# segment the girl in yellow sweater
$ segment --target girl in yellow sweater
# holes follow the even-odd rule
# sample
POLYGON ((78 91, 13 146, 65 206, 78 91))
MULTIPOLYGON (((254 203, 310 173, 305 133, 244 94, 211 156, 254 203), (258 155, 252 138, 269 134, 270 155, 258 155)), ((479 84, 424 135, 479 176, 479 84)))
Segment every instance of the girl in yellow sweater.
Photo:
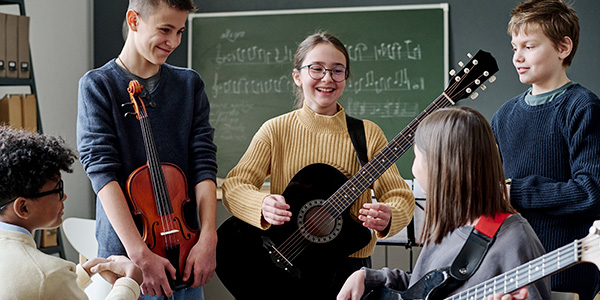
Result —
MULTIPOLYGON (((345 176, 344 181, 360 170, 360 163, 348 132, 345 113, 338 101, 344 90, 349 73, 349 56, 342 42, 328 33, 316 33, 306 38, 297 48, 292 76, 297 89, 298 109, 265 122, 253 138, 247 150, 236 166, 231 170, 223 184, 224 204, 234 217, 261 230, 266 230, 300 222, 297 215, 306 213, 294 210, 290 199, 282 194, 296 173, 308 165, 326 164, 328 168, 334 168, 345 176), (260 189, 264 182, 270 176, 270 194, 262 193, 260 189)), ((349 214, 358 227, 368 232, 366 242, 340 259, 329 261, 304 272, 299 281, 285 279, 285 273, 277 275, 280 270, 272 269, 270 261, 263 262, 254 254, 250 255, 245 247, 243 251, 236 250, 236 257, 244 261, 253 261, 255 265, 246 265, 254 272, 260 269, 263 274, 245 277, 228 286, 236 298, 282 298, 298 298, 311 299, 320 298, 333 299, 348 275, 364 266, 371 266, 370 256, 373 252, 377 238, 385 238, 396 234, 411 221, 414 209, 414 198, 410 189, 401 177, 394 164, 376 180, 368 183, 374 192, 377 203, 371 203, 371 189, 355 197, 354 203, 349 203, 349 214), (274 293, 265 296, 264 284, 274 293), (251 290, 257 290, 260 294, 252 295, 251 290), (269 280, 266 274, 273 275, 269 280)), ((381 128, 366 119, 363 123, 366 137, 367 155, 369 160, 388 144, 381 128)), ((218 254, 217 271, 222 281, 228 285, 227 274, 223 274, 223 264, 233 264, 231 258, 221 259, 218 254)), ((227 243, 228 235, 220 233, 218 249, 233 246, 227 243)), ((311 262, 301 261, 302 268, 311 262)), ((312 242, 321 243, 316 238, 312 242)))

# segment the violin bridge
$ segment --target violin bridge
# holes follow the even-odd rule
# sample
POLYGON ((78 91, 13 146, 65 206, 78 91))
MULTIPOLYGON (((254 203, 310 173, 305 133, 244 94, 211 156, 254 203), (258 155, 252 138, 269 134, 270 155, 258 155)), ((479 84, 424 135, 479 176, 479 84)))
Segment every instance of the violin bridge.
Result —
POLYGON ((165 236, 170 234, 177 233, 180 231, 176 229, 173 229, 175 230, 171 230, 166 232, 161 232, 160 234, 161 236, 165 236))

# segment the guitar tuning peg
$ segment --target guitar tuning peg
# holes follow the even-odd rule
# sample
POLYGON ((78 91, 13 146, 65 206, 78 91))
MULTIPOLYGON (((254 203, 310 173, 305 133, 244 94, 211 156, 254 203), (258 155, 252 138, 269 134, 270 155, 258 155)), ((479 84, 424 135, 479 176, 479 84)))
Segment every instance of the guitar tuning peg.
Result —
POLYGON ((472 93, 474 94, 471 94, 470 98, 473 100, 474 100, 480 95, 476 92, 472 93))
POLYGON ((464 67, 464 63, 461 61, 459 61, 458 64, 460 67, 464 67))
POLYGON ((457 73, 456 72, 453 68, 452 71, 451 69, 449 73, 452 77, 453 76, 457 73))
POLYGON ((129 117, 134 116, 138 113, 132 112, 128 112, 124 114, 125 117, 129 117))
POLYGON ((489 82, 492 83, 496 80, 496 77, 495 76, 491 76, 489 79, 489 82))
POLYGON ((468 53, 466 54, 469 59, 472 59, 473 57, 474 56, 470 53, 468 53))
POLYGON ((481 85, 481 89, 484 90, 488 89, 487 88, 486 85, 481 85))

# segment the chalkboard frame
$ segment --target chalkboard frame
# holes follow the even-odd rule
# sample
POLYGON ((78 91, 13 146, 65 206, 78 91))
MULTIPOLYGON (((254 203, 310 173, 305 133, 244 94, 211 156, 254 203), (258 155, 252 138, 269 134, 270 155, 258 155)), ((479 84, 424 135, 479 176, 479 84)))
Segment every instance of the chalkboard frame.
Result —
MULTIPOLYGON (((440 10, 442 18, 442 42, 443 46, 441 51, 442 61, 440 68, 439 81, 434 96, 427 99, 419 99, 422 105, 416 113, 417 114, 433 100, 443 89, 448 83, 449 53, 448 15, 449 7, 447 3, 441 3, 439 4, 407 5, 399 5, 381 6, 329 8, 301 9, 256 11, 227 12, 209 13, 200 13, 190 14, 189 18, 188 55, 188 68, 194 68, 194 25, 196 20, 204 20, 212 18, 218 18, 270 16, 308 14, 341 13, 369 12, 394 11, 429 10, 440 10)), ((400 171, 404 178, 413 178, 410 169, 412 162, 413 155, 412 151, 408 151, 399 161, 404 160, 402 164, 398 164, 400 171)), ((222 177, 238 162, 229 160, 225 165, 220 160, 219 165, 220 172, 218 176, 222 177)), ((380 125, 386 134, 387 139, 393 138, 403 127, 397 127, 392 130, 380 125)), ((237 143, 241 151, 237 158, 238 160, 245 150, 249 142, 249 138, 246 142, 237 143)), ((287 96, 290 98, 290 103, 287 107, 287 112, 292 110, 291 101, 293 97, 291 93, 287 96)), ((202 72, 199 71, 206 81, 207 89, 211 86, 211 81, 206 79, 202 72)), ((340 103, 346 108, 347 113, 354 115, 341 99, 340 103)), ((217 130, 217 137, 221 128, 215 126, 217 130)), ((368 119, 370 118, 358 115, 357 117, 368 119)), ((260 121, 261 124, 269 118, 265 118, 260 121)), ((288 66, 290 71, 292 67, 291 61, 288 66)), ((412 119, 404 121, 407 125, 412 119)), ((211 111, 211 123, 213 120, 213 116, 211 111)), ((211 99, 210 93, 208 98, 211 99)), ((340 38, 344 41, 343 37, 340 38)))

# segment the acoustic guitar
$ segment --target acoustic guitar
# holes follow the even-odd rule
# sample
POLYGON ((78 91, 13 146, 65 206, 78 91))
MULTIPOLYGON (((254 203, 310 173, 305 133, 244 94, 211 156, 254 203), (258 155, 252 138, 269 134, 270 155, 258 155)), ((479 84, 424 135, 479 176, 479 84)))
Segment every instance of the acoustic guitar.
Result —
POLYGON ((233 217, 225 221, 218 229, 217 258, 217 274, 224 285, 237 299, 269 299, 281 299, 283 292, 286 299, 302 294, 310 286, 324 286, 326 282, 331 282, 335 272, 335 265, 342 259, 366 246, 371 239, 372 232, 349 214, 349 208, 360 195, 413 145, 415 129, 423 119, 435 110, 454 105, 457 101, 470 96, 485 82, 494 80, 493 74, 498 71, 497 63, 490 53, 481 50, 457 73, 451 74, 450 83, 443 93, 354 175, 349 179, 334 167, 324 164, 308 165, 295 174, 282 194, 291 208, 292 220, 264 231, 233 217), (239 276, 251 272, 252 276, 239 276))

